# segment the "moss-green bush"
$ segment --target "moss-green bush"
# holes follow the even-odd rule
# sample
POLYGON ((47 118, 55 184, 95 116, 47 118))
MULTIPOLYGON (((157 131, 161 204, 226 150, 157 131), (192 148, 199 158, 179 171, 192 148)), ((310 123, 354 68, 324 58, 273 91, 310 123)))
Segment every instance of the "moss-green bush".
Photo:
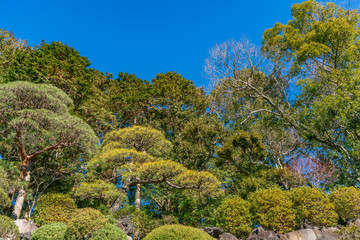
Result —
POLYGON ((60 222, 67 223, 70 213, 74 211, 76 207, 74 200, 68 195, 55 193, 56 194, 47 194, 41 197, 36 206, 34 211, 33 218, 37 226, 41 226, 48 223, 55 222, 60 222))
POLYGON ((352 187, 341 187, 331 191, 331 199, 332 201, 335 205, 335 210, 338 215, 343 222, 353 221, 354 220, 360 218, 360 191, 358 188, 352 187))
POLYGON ((123 231, 119 228, 114 225, 107 223, 104 227, 94 233, 90 239, 93 240, 127 240, 127 237, 123 231))
POLYGON ((251 204, 251 211, 254 216, 254 220, 255 224, 260 224, 266 228, 274 231, 280 233, 285 233, 294 230, 295 226, 295 214, 293 210, 293 205, 289 197, 287 192, 277 188, 273 188, 269 189, 261 189, 251 194, 249 200, 251 204))
POLYGON ((95 209, 89 208, 84 208, 82 209, 76 209, 72 214, 67 224, 67 229, 65 233, 65 239, 73 240, 78 239, 89 239, 94 232, 101 229, 107 224, 108 220, 101 212, 95 209))
POLYGON ((306 220, 313 224, 317 226, 335 226, 338 220, 338 216, 335 210, 334 204, 330 202, 328 195, 319 189, 315 188, 311 188, 306 186, 302 186, 304 187, 295 188, 290 191, 290 197, 293 203, 294 209, 296 213, 296 220, 298 225, 304 220, 306 220))
POLYGON ((31 238, 31 240, 63 240, 65 235, 66 229, 66 224, 58 222, 53 222, 44 225, 37 229, 33 234, 31 238))
POLYGON ((3 239, 20 239, 20 236, 18 228, 12 219, 6 216, 2 215, 0 215, 0 238, 3 239))
POLYGON ((144 240, 215 240, 212 237, 203 231, 198 229, 181 225, 166 225, 155 229, 144 238, 144 240))
POLYGON ((252 230, 251 226, 252 226, 250 210, 250 203, 235 195, 234 197, 226 199, 221 203, 217 210, 217 225, 224 230, 242 238, 247 236, 252 230))

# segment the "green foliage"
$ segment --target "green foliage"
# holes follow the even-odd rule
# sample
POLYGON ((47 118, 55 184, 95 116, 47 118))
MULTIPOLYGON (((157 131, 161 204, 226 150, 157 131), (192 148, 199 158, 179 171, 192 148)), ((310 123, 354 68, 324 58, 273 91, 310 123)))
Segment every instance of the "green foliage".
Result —
POLYGON ((28 156, 53 145, 48 143, 59 144, 58 148, 63 148, 67 146, 82 147, 82 153, 86 156, 85 154, 93 154, 96 150, 96 145, 98 140, 93 131, 89 126, 80 119, 70 114, 73 104, 70 98, 61 90, 48 84, 34 84, 26 82, 14 82, 0 85, 0 112, 3 116, 0 122, 1 129, 7 129, 9 134, 14 134, 16 129, 23 129, 20 133, 23 138, 24 147, 28 152, 28 156))
POLYGON ((192 81, 190 81, 182 77, 181 74, 174 72, 168 72, 164 74, 161 73, 156 75, 156 78, 152 79, 153 86, 155 94, 155 99, 154 106, 151 113, 152 120, 151 125, 162 130, 165 134, 167 139, 174 139, 180 132, 184 124, 191 119, 204 114, 208 104, 205 92, 202 88, 197 88, 192 81))
POLYGON ((263 226, 268 229, 272 230, 279 233, 286 233, 294 230, 295 226, 295 214, 293 210, 293 204, 290 199, 287 192, 277 188, 272 188, 270 189, 261 189, 251 194, 249 200, 251 204, 251 213, 255 216, 254 221, 255 224, 259 224, 263 226))
POLYGON ((58 222, 53 222, 44 225, 37 229, 33 234, 31 238, 31 240, 64 240, 64 238, 66 230, 66 224, 58 222))
POLYGON ((33 218, 37 226, 41 226, 48 223, 54 222, 58 222, 67 223, 69 219, 70 215, 76 208, 75 202, 69 195, 61 194, 53 193, 55 194, 49 194, 43 195, 36 205, 33 215, 33 218))
POLYGON ((342 221, 346 223, 346 222, 353 221, 359 218, 360 214, 360 191, 358 188, 352 187, 340 187, 333 189, 331 192, 331 199, 332 201, 335 205, 335 210, 336 212, 339 216, 342 221))
POLYGON ((296 213, 296 220, 299 225, 304 219, 317 226, 334 226, 337 224, 338 216, 335 211, 335 207, 333 203, 331 203, 328 195, 319 189, 315 188, 312 188, 305 186, 301 187, 292 189, 290 193, 290 197, 293 203, 294 209, 296 213))
POLYGON ((237 196, 233 196, 233 197, 223 200, 217 210, 217 226, 218 226, 226 231, 231 233, 238 237, 244 238, 248 236, 252 229, 252 223, 251 219, 252 217, 250 213, 250 203, 237 196))
POLYGON ((93 233, 90 239, 95 240, 126 240, 128 239, 124 232, 119 228, 113 225, 108 223, 104 227, 97 231, 93 233))
POLYGON ((193 170, 210 170, 216 156, 216 151, 217 145, 221 142, 225 129, 223 123, 215 116, 209 116, 203 116, 189 120, 184 126, 178 137, 174 141, 174 145, 173 150, 174 160, 193 170))
POLYGON ((67 224, 67 229, 65 233, 65 240, 85 239, 89 239, 94 232, 99 230, 107 224, 108 220, 101 212, 95 209, 87 208, 77 209, 73 211, 69 220, 67 224))
POLYGON ((165 225, 154 230, 143 239, 146 240, 211 240, 215 238, 213 238, 205 232, 195 228, 188 227, 181 225, 165 225))
POLYGON ((20 236, 18 227, 17 227, 12 219, 6 216, 2 215, 0 215, 0 238, 9 239, 16 239, 16 240, 20 239, 20 236))

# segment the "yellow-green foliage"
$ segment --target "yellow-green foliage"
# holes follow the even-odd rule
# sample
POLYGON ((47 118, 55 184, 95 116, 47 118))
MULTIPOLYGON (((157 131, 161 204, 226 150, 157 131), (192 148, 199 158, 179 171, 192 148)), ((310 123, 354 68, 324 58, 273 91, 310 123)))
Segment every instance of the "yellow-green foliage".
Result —
POLYGON ((212 237, 203 231, 198 229, 181 225, 165 225, 154 230, 143 239, 146 240, 215 240, 212 237))
POLYGON ((37 226, 41 226, 48 223, 53 222, 60 222, 67 223, 70 213, 77 209, 74 201, 69 195, 56 193, 54 194, 47 194, 41 197, 36 206, 34 212, 33 218, 37 226))
POLYGON ((234 197, 226 199, 222 202, 217 210, 217 225, 221 228, 228 232, 232 233, 238 237, 245 237, 251 232, 252 228, 251 216, 250 211, 250 203, 241 198, 235 195, 234 197))
POLYGON ((124 232, 119 228, 114 225, 108 223, 101 229, 95 232, 90 239, 93 240, 126 240, 128 239, 124 232))
POLYGON ((333 203, 330 202, 328 195, 319 189, 315 188, 312 188, 305 186, 301 187, 292 189, 290 193, 290 197, 293 203, 296 214, 296 220, 299 225, 303 220, 307 220, 311 223, 317 226, 334 226, 337 224, 338 216, 335 211, 335 207, 333 203))
POLYGON ((101 212, 95 209, 89 208, 81 208, 83 209, 78 209, 73 212, 67 224, 67 229, 65 233, 65 239, 69 240, 84 239, 89 239, 92 234, 96 231, 101 229, 107 224, 108 220, 101 212))
POLYGON ((261 189, 251 194, 249 199, 251 203, 251 210, 255 217, 255 223, 260 224, 266 228, 274 231, 280 233, 285 233, 294 230, 295 224, 295 214, 293 210, 293 205, 289 197, 287 192, 277 188, 272 188, 270 189, 261 189))
POLYGON ((168 154, 171 148, 171 144, 160 131, 149 127, 137 126, 132 126, 134 127, 120 129, 107 133, 103 142, 103 146, 106 146, 113 142, 112 144, 116 145, 116 148, 121 148, 134 149, 140 152, 146 152, 153 156, 162 156, 168 154))
POLYGON ((58 222, 52 222, 54 223, 49 223, 42 226, 36 230, 33 234, 31 238, 31 240, 63 240, 65 235, 66 229, 66 224, 58 222))
POLYGON ((332 201, 335 205, 335 210, 341 219, 345 222, 354 220, 360 217, 360 191, 358 188, 352 187, 342 187, 332 190, 331 192, 331 199, 332 201))
POLYGON ((75 195, 79 200, 83 201, 87 201, 89 205, 93 205, 95 206, 100 204, 104 204, 108 207, 111 207, 111 204, 117 199, 122 199, 119 201, 123 202, 127 197, 127 196, 119 191, 114 184, 101 180, 96 180, 93 182, 86 182, 82 183, 76 190, 75 195))
POLYGON ((0 238, 3 239, 20 239, 20 236, 18 227, 17 227, 12 219, 6 216, 2 215, 0 215, 0 238))

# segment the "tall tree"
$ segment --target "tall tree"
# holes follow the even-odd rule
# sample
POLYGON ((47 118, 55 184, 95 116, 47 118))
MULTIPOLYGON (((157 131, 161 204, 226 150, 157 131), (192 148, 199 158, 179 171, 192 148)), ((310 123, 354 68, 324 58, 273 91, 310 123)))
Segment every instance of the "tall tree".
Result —
MULTIPOLYGON (((170 150, 170 143, 160 131, 154 129, 141 126, 135 126, 133 127, 116 130, 107 134, 103 143, 101 153, 90 161, 88 165, 89 179, 99 176, 104 180, 115 181, 121 176, 122 190, 127 194, 132 186, 136 186, 135 201, 135 208, 140 209, 141 186, 147 184, 154 185, 165 184, 171 188, 182 189, 190 189, 198 191, 207 196, 216 195, 220 193, 220 183, 215 176, 206 172, 198 172, 189 170, 179 163, 161 158, 167 156, 170 150)), ((113 210, 117 210, 119 206, 116 203, 113 210)))
POLYGON ((168 139, 174 139, 180 132, 186 122, 195 117, 201 116, 205 111, 208 106, 206 96, 204 91, 202 88, 198 88, 190 81, 182 77, 181 74, 174 72, 168 72, 164 74, 158 74, 152 81, 155 94, 155 100, 154 105, 152 108, 152 120, 151 124, 153 127, 162 129, 168 139))
POLYGON ((360 109, 358 88, 359 84, 360 46, 360 24, 359 26, 360 16, 356 10, 346 10, 332 3, 321 4, 313 0, 309 0, 300 4, 294 4, 292 8, 292 18, 286 25, 278 23, 272 28, 265 31, 263 39, 263 50, 272 60, 287 62, 290 66, 289 76, 298 79, 297 83, 301 90, 294 106, 298 111, 299 115, 296 125, 301 132, 302 136, 316 153, 321 157, 332 159, 341 171, 342 180, 351 184, 357 184, 359 175, 358 168, 360 164, 359 146, 360 134, 358 113, 360 109))
MULTIPOLYGON (((17 181, 25 181, 29 182, 33 171, 41 167, 46 169, 51 164, 37 165, 38 158, 46 154, 51 154, 52 160, 56 161, 60 159, 64 160, 64 165, 68 161, 75 161, 80 162, 80 158, 84 160, 96 152, 98 139, 91 128, 82 120, 70 114, 73 106, 71 99, 61 90, 48 84, 36 84, 25 82, 14 82, 0 85, 0 133, 1 155, 9 161, 19 161, 20 173, 17 181), (64 148, 68 155, 66 159, 61 158, 64 148)), ((20 216, 26 192, 24 187, 19 192, 15 206, 14 213, 17 218, 20 216)))

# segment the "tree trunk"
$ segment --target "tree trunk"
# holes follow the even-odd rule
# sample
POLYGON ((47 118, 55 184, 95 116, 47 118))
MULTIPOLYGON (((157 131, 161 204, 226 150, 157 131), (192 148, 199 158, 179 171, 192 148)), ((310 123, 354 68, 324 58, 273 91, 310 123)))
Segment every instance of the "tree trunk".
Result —
POLYGON ((111 213, 115 213, 121 206, 121 203, 119 197, 118 200, 117 198, 113 204, 110 209, 111 213))
MULTIPOLYGON (((24 188, 22 188, 21 190, 20 188, 18 195, 16 199, 16 202, 14 208, 13 215, 17 218, 15 219, 19 219, 21 214, 22 208, 25 200, 26 194, 26 192, 24 188)), ((27 171, 26 174, 25 180, 26 182, 30 182, 30 171, 27 171)), ((20 179, 22 175, 23 177, 23 174, 21 174, 20 179)))
POLYGON ((24 189, 20 189, 19 193, 18 194, 14 208, 13 215, 17 218, 15 219, 19 219, 19 218, 21 214, 22 209, 26 194, 26 191, 24 189))
POLYGON ((141 200, 140 196, 141 198, 141 186, 140 184, 136 184, 136 188, 135 199, 135 207, 136 209, 140 209, 141 200))

